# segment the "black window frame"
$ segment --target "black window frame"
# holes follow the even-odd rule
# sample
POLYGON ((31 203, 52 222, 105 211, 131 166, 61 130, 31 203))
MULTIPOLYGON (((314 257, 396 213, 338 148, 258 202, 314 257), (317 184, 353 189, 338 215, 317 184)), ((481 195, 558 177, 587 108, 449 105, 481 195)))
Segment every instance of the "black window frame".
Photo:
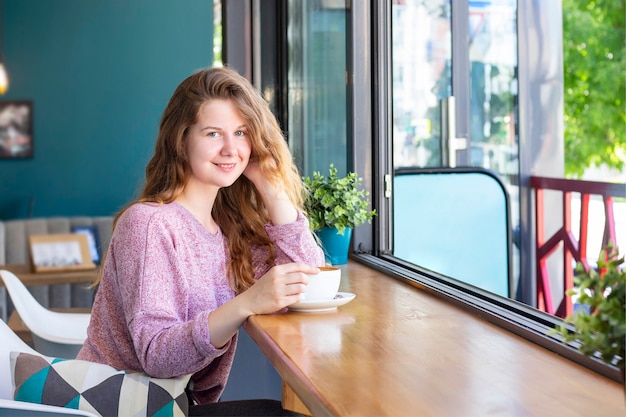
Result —
POLYGON ((372 223, 356 227, 353 234, 353 251, 349 258, 440 298, 511 332, 604 376, 617 381, 621 380, 619 369, 602 361, 600 356, 588 357, 581 353, 576 342, 564 343, 560 336, 549 333, 557 326, 563 324, 563 320, 523 303, 485 291, 451 278, 406 262, 391 255, 392 235, 392 201, 388 192, 393 190, 393 163, 391 157, 391 75, 389 21, 390 6, 384 2, 353 2, 349 15, 348 54, 350 99, 348 104, 351 117, 349 137, 353 138, 353 143, 348 145, 348 167, 359 173, 363 180, 362 186, 371 196, 371 207, 378 211, 372 223), (363 27, 353 22, 371 22, 371 27, 363 27), (362 122, 371 119, 370 125, 362 122))

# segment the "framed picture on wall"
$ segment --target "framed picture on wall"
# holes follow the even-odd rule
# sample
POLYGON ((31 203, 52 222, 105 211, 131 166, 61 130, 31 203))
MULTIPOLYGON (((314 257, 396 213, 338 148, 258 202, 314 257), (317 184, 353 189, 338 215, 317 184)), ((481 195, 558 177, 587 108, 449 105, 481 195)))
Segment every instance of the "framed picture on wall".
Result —
POLYGON ((33 139, 33 105, 32 101, 0 101, 0 159, 10 159, 31 158, 34 152, 33 139))

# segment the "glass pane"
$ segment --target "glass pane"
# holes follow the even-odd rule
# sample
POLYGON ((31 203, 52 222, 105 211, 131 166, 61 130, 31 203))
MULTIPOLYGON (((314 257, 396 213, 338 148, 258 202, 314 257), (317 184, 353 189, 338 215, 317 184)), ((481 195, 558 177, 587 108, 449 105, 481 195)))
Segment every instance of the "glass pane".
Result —
POLYGON ((288 98, 288 113, 289 125, 287 131, 293 154, 303 175, 311 175, 313 171, 326 172, 330 163, 334 163, 340 175, 346 173, 347 153, 347 122, 346 55, 346 14, 345 1, 329 0, 303 1, 299 0, 290 0, 288 4, 288 98))
POLYGON ((213 66, 223 66, 222 53, 223 34, 222 15, 222 0, 213 0, 213 9, 214 13, 213 18, 214 31, 213 38, 213 66))
MULTIPOLYGON (((394 255, 419 265, 469 283, 479 282, 480 270, 473 279, 469 263, 456 268, 460 252, 443 248, 434 248, 445 259, 437 260, 431 255, 427 261, 416 253, 419 231, 408 233, 406 224, 425 221, 439 230, 448 230, 454 219, 464 219, 455 229, 457 235, 467 233, 475 239, 488 239, 486 219, 471 222, 472 213, 484 213, 487 202, 494 201, 494 210, 505 216, 505 220, 498 219, 493 239, 505 252, 505 267, 498 270, 508 271, 508 262, 512 263, 513 283, 507 281, 508 273, 497 272, 503 282, 479 286, 499 294, 515 296, 519 271, 519 251, 515 245, 508 259, 508 232, 519 225, 518 179, 519 175, 518 139, 516 129, 517 73, 516 0, 511 0, 468 1, 468 36, 470 103, 456 102, 457 111, 469 115, 469 165, 494 171, 505 187, 494 187, 494 193, 487 193, 479 181, 471 181, 459 188, 449 184, 460 183, 471 177, 456 175, 446 176, 446 192, 452 199, 445 204, 450 204, 455 214, 446 211, 448 207, 435 206, 432 193, 421 193, 415 186, 416 176, 407 187, 394 187, 394 255), (428 219, 414 219, 420 207, 428 219), (402 221, 403 212, 410 217, 402 221), (434 265, 446 265, 440 269, 434 265), (507 203, 510 209, 507 216, 507 203)), ((462 36, 451 27, 451 2, 444 0, 395 0, 391 15, 392 27, 393 155, 396 185, 400 185, 400 173, 407 174, 406 168, 443 168, 441 154, 441 100, 452 95, 452 72, 467 68, 452 61, 452 45, 463 44, 451 38, 462 36)), ((475 257, 474 267, 482 263, 475 257)), ((481 251, 478 256, 490 257, 481 251)), ((474 253, 467 248, 465 254, 474 253)), ((434 176, 427 181, 437 181, 434 176)))
POLYGON ((471 69, 471 109, 470 113, 471 165, 492 169, 504 176, 516 176, 518 172, 518 163, 517 138, 515 128, 515 101, 517 94, 516 68, 517 64, 516 31, 516 11, 515 0, 501 0, 499 1, 470 1, 469 19, 470 37, 469 49, 471 69))
POLYGON ((451 95, 452 72, 451 67, 451 21, 449 0, 394 0, 392 11, 392 25, 393 121, 394 167, 431 167, 440 165, 440 100, 451 95))
POLYGON ((519 277, 519 255, 518 242, 520 218, 519 213, 519 167, 518 136, 516 127, 517 111, 516 105, 517 101, 517 8, 515 0, 469 1, 470 69, 470 165, 486 168, 498 173, 507 187, 511 202, 510 206, 512 227, 515 231, 512 257, 515 288, 519 277))

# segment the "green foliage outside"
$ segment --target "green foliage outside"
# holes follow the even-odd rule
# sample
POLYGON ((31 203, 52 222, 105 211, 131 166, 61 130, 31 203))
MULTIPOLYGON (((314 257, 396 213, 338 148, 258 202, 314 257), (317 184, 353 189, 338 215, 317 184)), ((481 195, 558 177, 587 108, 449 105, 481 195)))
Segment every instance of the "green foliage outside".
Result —
POLYGON ((350 172, 344 177, 337 177, 337 168, 330 164, 328 177, 317 171, 313 172, 313 177, 303 177, 303 181, 308 193, 305 199, 305 207, 312 231, 318 231, 325 227, 337 228, 339 234, 343 235, 345 228, 353 228, 366 222, 370 222, 375 214, 375 210, 368 210, 368 198, 369 193, 364 190, 359 190, 358 186, 362 180, 355 172, 350 172))
POLYGON ((564 66, 565 176, 571 178, 580 178, 586 168, 603 164, 622 171, 626 160, 626 30, 625 26, 626 0, 562 0, 563 14, 563 42, 564 66))
POLYGON ((601 251, 598 261, 597 269, 586 270, 581 263, 577 265, 576 274, 574 278, 575 288, 567 292, 568 296, 578 295, 578 303, 587 306, 590 312, 579 310, 575 315, 565 318, 565 323, 572 323, 575 327, 575 332, 569 332, 565 325, 557 327, 553 332, 562 336, 565 342, 575 341, 580 343, 580 351, 587 356, 594 356, 597 352, 604 362, 614 364, 623 371, 625 365, 626 321, 626 269, 620 269, 625 259, 619 257, 617 250, 610 245, 601 251))

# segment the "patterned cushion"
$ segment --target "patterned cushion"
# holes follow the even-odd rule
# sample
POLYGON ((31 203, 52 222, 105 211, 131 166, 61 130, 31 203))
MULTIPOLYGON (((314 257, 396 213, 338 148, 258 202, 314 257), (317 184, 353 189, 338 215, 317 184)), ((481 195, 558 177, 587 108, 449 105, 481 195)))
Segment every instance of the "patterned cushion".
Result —
POLYGON ((109 366, 76 359, 67 360, 12 351, 10 358, 15 400, 51 405, 83 410, 102 416, 186 416, 188 412, 188 401, 185 391, 190 375, 168 379, 152 378, 143 373, 129 373, 115 369, 109 366))

